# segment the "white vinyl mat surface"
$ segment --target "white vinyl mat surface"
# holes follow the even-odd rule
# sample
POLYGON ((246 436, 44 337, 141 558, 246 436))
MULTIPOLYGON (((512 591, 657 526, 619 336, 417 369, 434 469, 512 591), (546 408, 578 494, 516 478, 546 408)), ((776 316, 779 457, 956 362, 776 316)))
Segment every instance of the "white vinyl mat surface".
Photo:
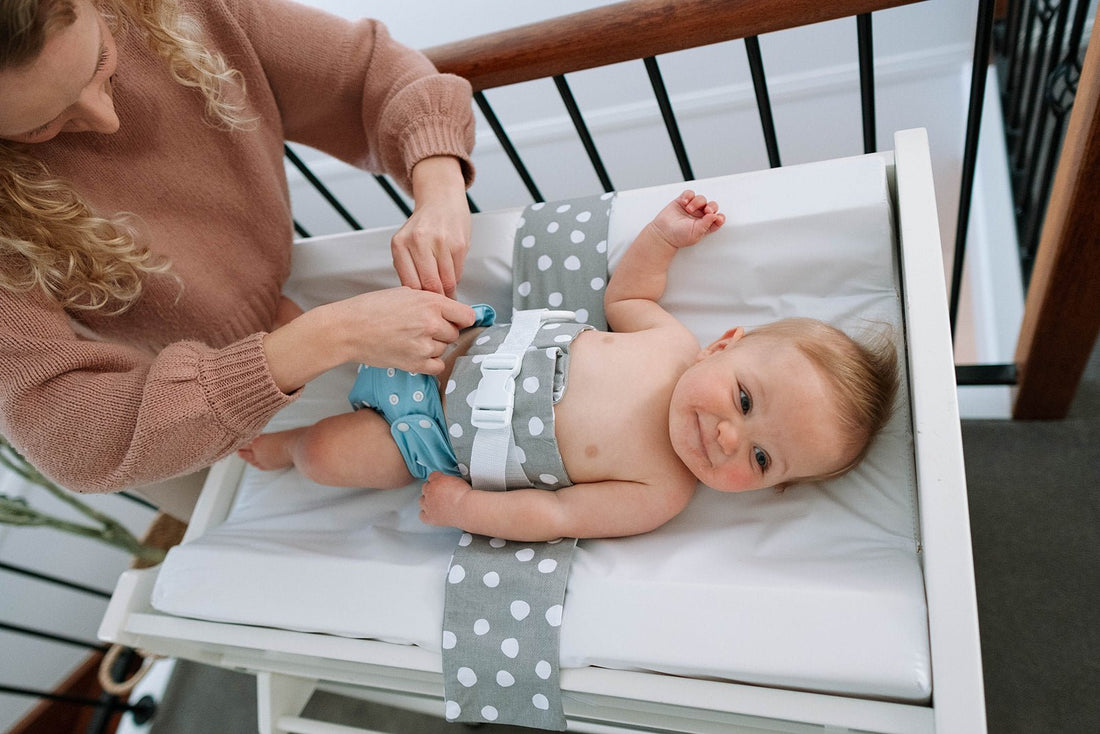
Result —
MULTIPOLYGON (((639 670, 907 702, 927 702, 931 693, 928 629, 921 565, 908 394, 903 384, 895 414, 863 464, 848 476, 825 483, 731 495, 701 487, 686 511, 656 532, 631 538, 580 541, 567 592, 561 638, 562 667, 595 666, 639 670)), ((171 551, 157 579, 152 602, 159 611, 187 617, 412 644, 438 653, 446 570, 460 531, 424 526, 417 518, 418 484, 394 491, 332 489, 312 484, 293 471, 262 472, 247 468, 227 521, 171 551)), ((690 187, 719 202, 728 219, 724 228, 676 257, 663 304, 708 343, 733 326, 747 327, 792 315, 816 316, 855 334, 889 323, 902 341, 894 224, 883 158, 862 156, 693 182, 690 187)), ((389 263, 389 229, 317 239, 299 244, 289 294, 307 306, 398 283, 389 263)), ((473 242, 459 298, 467 302, 488 302, 505 315, 509 310, 511 242, 520 210, 474 216, 473 242)), ((639 229, 686 185, 678 184, 619 193, 614 203, 608 244, 612 266, 639 229)), ((324 375, 272 422, 271 429, 303 424, 346 409, 353 365, 324 375)))

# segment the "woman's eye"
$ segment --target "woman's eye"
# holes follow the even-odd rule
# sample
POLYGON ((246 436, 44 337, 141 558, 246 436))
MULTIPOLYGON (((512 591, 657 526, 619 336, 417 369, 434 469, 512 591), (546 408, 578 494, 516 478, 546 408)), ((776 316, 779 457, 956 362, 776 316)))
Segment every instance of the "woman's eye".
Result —
POLYGON ((742 388, 739 392, 740 406, 743 414, 747 414, 752 409, 752 403, 751 399, 745 391, 742 388))
POLYGON ((108 58, 109 54, 108 49, 104 48, 101 53, 98 60, 96 68, 97 73, 103 69, 106 65, 108 58))
POLYGON ((766 470, 768 466, 768 456, 761 448, 754 448, 754 457, 757 464, 762 470, 766 470))

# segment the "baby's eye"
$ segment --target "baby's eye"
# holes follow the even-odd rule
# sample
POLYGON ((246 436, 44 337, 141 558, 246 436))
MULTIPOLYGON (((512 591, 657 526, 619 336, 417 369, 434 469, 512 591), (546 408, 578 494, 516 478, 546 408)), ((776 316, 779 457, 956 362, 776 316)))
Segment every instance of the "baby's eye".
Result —
POLYGON ((769 462, 767 454, 760 448, 757 447, 753 449, 754 453, 754 458, 758 466, 763 470, 767 470, 769 462))
POLYGON ((743 414, 747 414, 752 409, 752 402, 750 397, 742 388, 739 391, 740 406, 743 414))

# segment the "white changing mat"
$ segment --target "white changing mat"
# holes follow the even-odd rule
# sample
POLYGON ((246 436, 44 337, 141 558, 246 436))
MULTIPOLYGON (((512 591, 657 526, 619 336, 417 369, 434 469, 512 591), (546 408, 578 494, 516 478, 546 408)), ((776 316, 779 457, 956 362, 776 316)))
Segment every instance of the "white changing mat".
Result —
MULTIPOLYGON (((728 495, 701 486, 685 513, 644 537, 579 542, 567 593, 561 639, 562 667, 596 666, 633 669, 910 702, 926 702, 931 694, 928 629, 920 560, 908 395, 903 386, 895 415, 860 468, 843 478, 822 484, 728 495)), ((260 472, 248 467, 227 521, 170 552, 156 583, 152 604, 162 612, 210 620, 383 640, 439 651, 445 574, 460 531, 423 526, 417 516, 418 484, 396 491, 334 489, 311 484, 293 471, 260 472)), ((693 182, 690 186, 719 202, 728 218, 724 228, 676 257, 663 303, 708 343, 733 325, 751 326, 789 315, 814 315, 854 332, 876 322, 888 322, 902 336, 893 220, 884 157, 864 156, 693 182)), ((297 247, 290 294, 306 306, 394 284, 386 229, 307 241, 297 247)), ((511 247, 518 210, 474 216, 473 242, 459 298, 467 302, 487 302, 506 314, 510 308, 511 247)), ((676 184, 620 193, 614 201, 608 245, 612 266, 639 229, 686 185, 676 184)), ((271 429, 300 425, 348 408, 346 397, 355 369, 349 366, 324 375, 272 422, 271 429)))

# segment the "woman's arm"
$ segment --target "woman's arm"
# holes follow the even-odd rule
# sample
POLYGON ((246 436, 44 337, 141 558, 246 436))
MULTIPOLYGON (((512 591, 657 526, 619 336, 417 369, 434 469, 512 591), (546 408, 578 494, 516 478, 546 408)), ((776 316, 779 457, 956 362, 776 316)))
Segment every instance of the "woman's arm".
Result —
POLYGON ((314 308, 264 336, 263 346, 271 377, 283 392, 293 392, 332 367, 348 362, 399 368, 413 372, 437 374, 443 369, 442 355, 445 347, 456 339, 460 330, 474 323, 474 309, 435 293, 402 287, 371 292, 314 308))
POLYGON ((395 268, 403 285, 453 296, 469 245, 470 215, 464 191, 474 177, 470 156, 475 139, 470 85, 461 77, 439 74, 424 55, 393 40, 382 23, 369 19, 351 21, 283 0, 240 0, 237 13, 276 100, 285 138, 313 146, 356 166, 392 176, 416 201, 412 216, 391 241, 395 268))
POLYGON ((450 156, 435 156, 419 161, 412 169, 412 184, 415 207, 412 215, 392 239, 391 248, 395 269, 403 285, 443 294, 451 298, 462 275, 465 258, 469 248, 471 217, 465 193, 466 188, 460 161, 450 156))
POLYGON ((367 18, 352 21, 290 0, 217 0, 228 4, 263 72, 264 79, 248 79, 251 94, 257 85, 267 85, 274 99, 285 138, 317 148, 353 165, 393 176, 401 187, 411 191, 413 167, 422 160, 435 156, 449 156, 459 161, 465 183, 473 181, 473 170, 468 157, 475 141, 470 83, 458 76, 440 74, 423 54, 394 40, 382 22, 367 18))
POLYGON ((443 343, 473 321, 473 309, 434 293, 398 288, 366 294, 311 310, 268 334, 256 333, 217 349, 191 340, 172 343, 154 354, 142 349, 78 337, 64 312, 37 290, 18 295, 0 289, 0 431, 40 470, 71 490, 96 492, 115 491, 180 475, 209 465, 259 433, 274 414, 293 400, 295 391, 321 372, 346 361, 399 365, 425 372, 439 372, 443 343))
POLYGON ((275 413, 295 398, 279 390, 268 371, 260 333, 215 349, 196 342, 176 342, 153 354, 142 349, 77 337, 63 311, 35 290, 21 295, 0 290, 0 431, 40 470, 71 490, 94 492, 114 491, 158 481, 205 467, 260 431, 275 413))

